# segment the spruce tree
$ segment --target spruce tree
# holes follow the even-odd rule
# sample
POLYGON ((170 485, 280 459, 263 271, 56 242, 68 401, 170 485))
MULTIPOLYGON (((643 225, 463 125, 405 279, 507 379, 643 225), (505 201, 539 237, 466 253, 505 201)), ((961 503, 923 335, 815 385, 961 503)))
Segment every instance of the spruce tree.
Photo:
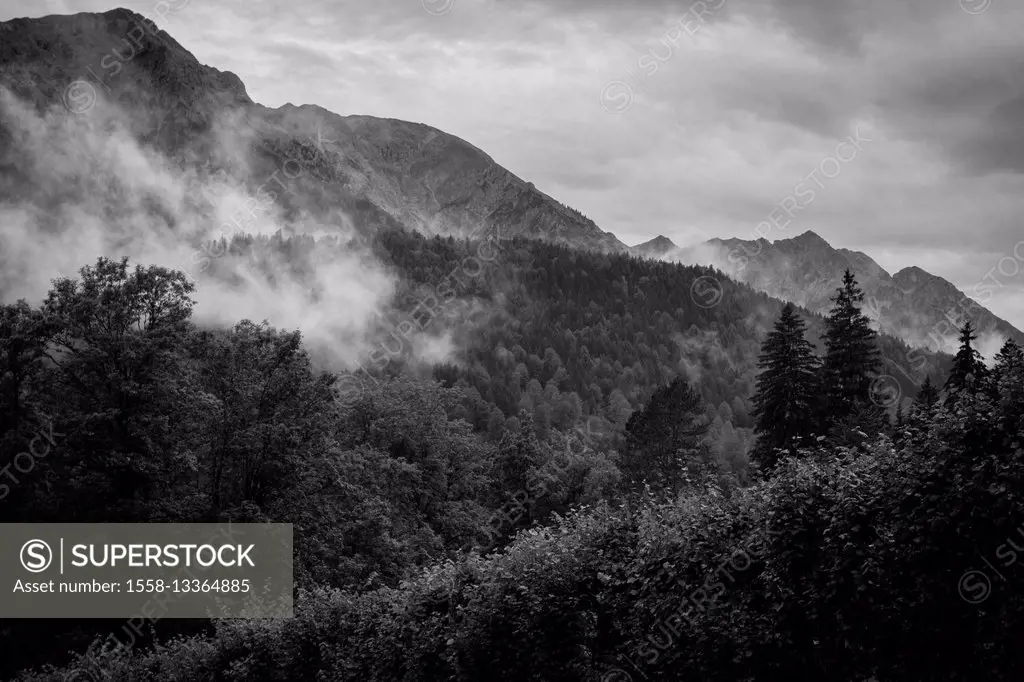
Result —
POLYGON ((1012 339, 1008 339, 996 357, 992 372, 992 387, 995 401, 999 408, 1004 432, 1013 439, 1019 440, 1024 432, 1024 350, 1012 339))
POLYGON ((805 338, 806 324, 795 312, 793 305, 787 303, 777 321, 762 346, 759 361, 761 372, 757 379, 756 391, 753 398, 755 426, 758 442, 752 455, 767 474, 776 466, 780 450, 798 444, 801 437, 809 436, 815 427, 814 415, 818 392, 817 373, 819 363, 812 346, 805 338))
POLYGON ((902 399, 897 402, 893 432, 892 437, 893 441, 897 447, 902 447, 906 440, 906 429, 910 423, 905 412, 902 399))
POLYGON ((975 392, 982 388, 987 377, 988 371, 979 352, 972 345, 972 341, 978 339, 973 325, 969 319, 960 330, 959 336, 960 346, 958 351, 954 358, 950 374, 943 388, 947 393, 947 403, 954 406, 960 399, 965 391, 975 392))
POLYGON ((932 382, 930 376, 926 376, 925 380, 921 386, 915 399, 914 404, 918 409, 928 414, 932 412, 939 400, 939 393, 932 382))
POLYGON ((688 385, 684 379, 676 377, 668 386, 658 389, 644 408, 633 413, 625 427, 625 446, 621 468, 628 482, 635 485, 645 481, 655 488, 673 494, 681 489, 687 477, 688 469, 697 468, 706 470, 712 465, 711 458, 712 452, 706 438, 710 424, 705 412, 705 405, 700 393, 688 385))
POLYGON ((871 389, 872 379, 880 370, 881 356, 877 343, 877 333, 872 329, 870 318, 863 314, 858 304, 864 300, 864 292, 858 287, 852 272, 848 269, 844 272, 843 283, 832 300, 835 304, 825 321, 824 341, 826 350, 822 368, 823 396, 821 422, 826 431, 837 424, 843 424, 856 415, 883 411, 872 403, 871 389))
POLYGON ((1019 376, 1024 367, 1024 351, 1014 339, 1008 339, 995 357, 992 374, 993 382, 997 387, 1002 383, 1019 376))

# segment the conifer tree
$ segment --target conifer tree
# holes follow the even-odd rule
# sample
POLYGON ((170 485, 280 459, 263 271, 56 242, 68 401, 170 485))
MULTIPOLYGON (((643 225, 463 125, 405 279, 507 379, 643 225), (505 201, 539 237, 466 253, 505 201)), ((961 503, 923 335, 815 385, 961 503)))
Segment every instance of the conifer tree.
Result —
POLYGON ((1012 339, 1008 339, 996 357, 992 372, 992 385, 993 393, 1001 414, 1004 432, 1008 434, 1024 434, 1024 350, 1012 339))
POLYGON ((849 447, 866 446, 873 437, 883 433, 891 433, 892 425, 883 399, 876 396, 874 399, 856 401, 851 411, 841 418, 827 422, 829 426, 828 436, 831 444, 849 447))
POLYGON ((1024 367, 1024 351, 1014 339, 1008 339, 995 357, 992 374, 994 384, 998 385, 1019 376, 1024 367))
POLYGON ((988 371, 979 352, 972 345, 972 341, 978 339, 973 325, 969 319, 960 330, 959 336, 960 346, 958 351, 954 358, 950 374, 943 388, 947 393, 947 403, 954 406, 962 396, 964 391, 976 392, 983 387, 983 383, 987 378, 988 371))
POLYGON ((645 481, 654 487, 673 494, 682 488, 688 469, 695 467, 705 469, 710 465, 711 449, 706 439, 710 424, 705 413, 705 406, 701 395, 684 380, 678 377, 668 385, 657 390, 644 408, 633 413, 625 427, 625 448, 621 468, 627 480, 634 485, 645 481))
POLYGON ((810 435, 815 427, 814 415, 818 392, 817 372, 819 363, 812 346, 805 338, 806 324, 795 312, 793 305, 787 303, 777 321, 762 346, 759 366, 762 370, 758 377, 753 403, 755 407, 752 415, 755 419, 755 430, 758 440, 752 457, 761 464, 766 473, 771 471, 777 463, 779 450, 797 444, 799 438, 810 435))
POLYGON ((910 423, 908 416, 904 409, 904 405, 901 398, 897 403, 897 407, 894 420, 892 438, 897 447, 902 447, 906 440, 906 430, 910 423))
POLYGON ((931 413, 939 400, 939 393, 932 382, 930 376, 926 376, 925 380, 919 390, 914 402, 915 407, 927 413, 931 413))
POLYGON ((872 379, 879 371, 881 354, 877 344, 877 334, 872 328, 870 318, 863 314, 858 304, 864 300, 864 292, 859 288, 851 271, 847 269, 844 274, 843 283, 833 300, 834 306, 825 321, 826 331, 823 338, 827 350, 822 364, 823 401, 822 424, 827 430, 836 424, 844 423, 856 413, 862 413, 866 410, 881 411, 871 405, 871 389, 872 379))

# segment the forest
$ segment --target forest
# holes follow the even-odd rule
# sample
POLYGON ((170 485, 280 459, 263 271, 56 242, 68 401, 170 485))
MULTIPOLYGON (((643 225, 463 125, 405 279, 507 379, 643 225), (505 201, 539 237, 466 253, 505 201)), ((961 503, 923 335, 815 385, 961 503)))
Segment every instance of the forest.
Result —
POLYGON ((270 521, 295 524, 296 611, 289 620, 6 621, 0 625, 1 674, 24 680, 773 680, 974 680, 981 665, 993 680, 1020 679, 1024 661, 1019 645, 1024 612, 1012 538, 1019 532, 1024 450, 1024 353, 1010 340, 989 365, 976 352, 971 324, 964 325, 955 357, 923 354, 872 330, 855 277, 848 273, 825 318, 757 293, 713 270, 516 239, 495 243, 485 259, 479 243, 389 229, 364 244, 401 279, 392 308, 376 321, 380 343, 356 372, 333 367, 295 331, 245 319, 230 328, 208 328, 193 322, 193 295, 205 277, 229 278, 240 264, 271 274, 283 261, 300 278, 323 250, 354 248, 336 239, 239 237, 221 244, 199 280, 163 267, 102 258, 54 284, 41 306, 13 302, 0 308, 0 508, 3 522, 89 522, 270 521), (444 340, 450 351, 437 362, 416 350, 429 339, 444 340), (997 559, 1003 571, 987 576, 983 567, 997 559))

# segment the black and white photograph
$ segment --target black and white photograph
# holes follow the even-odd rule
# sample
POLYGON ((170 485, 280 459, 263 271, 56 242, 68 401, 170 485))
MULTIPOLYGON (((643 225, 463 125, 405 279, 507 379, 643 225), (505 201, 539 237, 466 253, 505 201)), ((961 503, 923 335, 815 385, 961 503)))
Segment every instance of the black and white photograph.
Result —
POLYGON ((1021 682, 1024 666, 1024 1, 1005 0, 0 0, 0 680, 40 682, 1021 682))

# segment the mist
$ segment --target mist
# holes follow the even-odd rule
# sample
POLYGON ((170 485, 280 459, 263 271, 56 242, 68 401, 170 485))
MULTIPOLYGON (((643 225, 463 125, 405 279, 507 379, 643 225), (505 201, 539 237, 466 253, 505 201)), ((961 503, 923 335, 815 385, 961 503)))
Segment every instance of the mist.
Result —
POLYGON ((204 326, 231 326, 246 318, 284 329, 300 329, 310 350, 337 369, 352 368, 371 346, 371 323, 388 305, 395 293, 395 277, 364 248, 340 246, 356 227, 341 211, 333 210, 326 221, 304 212, 286 221, 272 190, 253 191, 268 179, 254 178, 250 166, 250 139, 227 119, 213 126, 211 161, 229 172, 209 173, 210 166, 184 166, 137 140, 132 128, 138 125, 123 109, 102 99, 84 116, 55 107, 41 113, 0 87, 0 119, 7 133, 0 140, 0 245, 0 301, 7 303, 23 298, 34 305, 44 300, 54 278, 77 277, 78 270, 104 256, 115 260, 127 256, 133 265, 157 265, 185 272, 196 284, 193 320, 204 326), (276 235, 341 236, 336 248, 324 249, 298 273, 294 264, 272 256, 259 267, 251 259, 237 258, 217 247, 217 241, 246 236, 265 237, 276 235), (251 216, 240 223, 237 216, 251 216))

